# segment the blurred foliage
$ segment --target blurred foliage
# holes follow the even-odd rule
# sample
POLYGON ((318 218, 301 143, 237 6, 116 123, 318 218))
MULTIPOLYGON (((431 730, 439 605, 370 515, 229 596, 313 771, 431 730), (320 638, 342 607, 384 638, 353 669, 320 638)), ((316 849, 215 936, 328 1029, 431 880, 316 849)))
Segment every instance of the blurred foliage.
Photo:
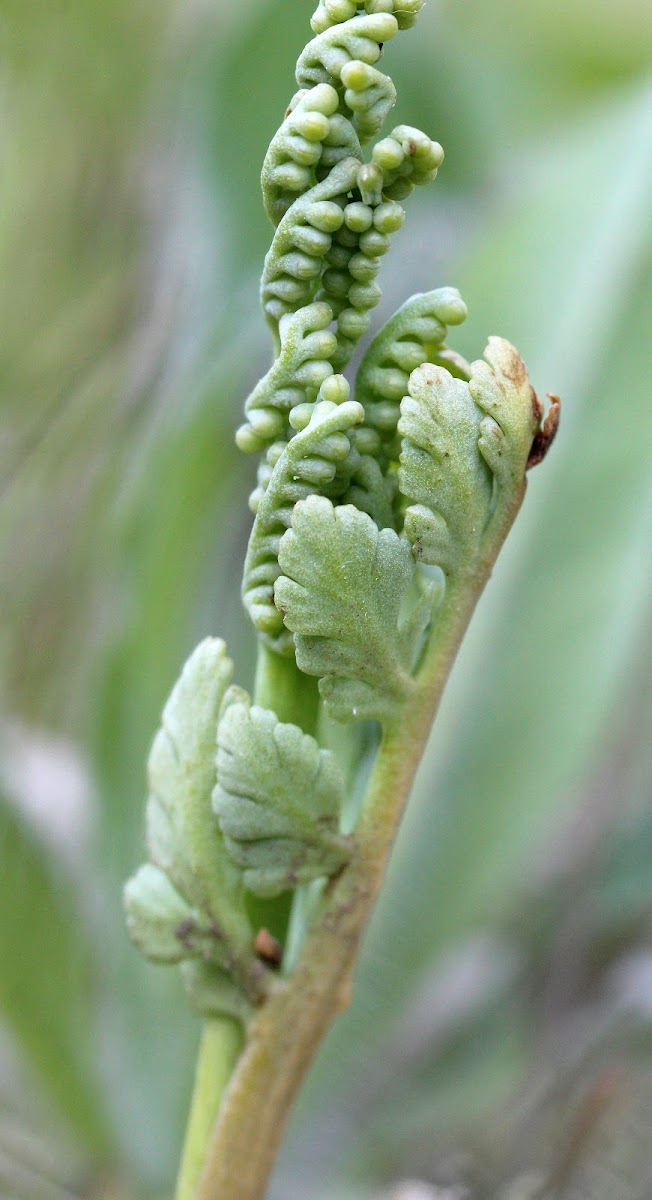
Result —
MULTIPOLYGON (((652 1106, 651 727, 652 623, 649 332, 652 321, 652 14, 645 0, 429 1, 416 33, 387 48, 400 97, 396 119, 423 125, 448 151, 435 191, 417 199, 387 264, 385 313, 413 290, 459 284, 472 312, 457 348, 477 356, 487 333, 501 333, 520 346, 538 388, 563 394, 565 423, 553 456, 534 476, 524 510, 465 644, 424 764, 363 958, 352 1008, 330 1034, 307 1085, 280 1163, 274 1196, 305 1200, 307 1178, 317 1195, 367 1199, 400 1178, 420 1176, 469 1198, 643 1200, 652 1186, 646 1140, 652 1106)), ((77 871, 42 832, 61 820, 55 804, 35 822, 6 778, 0 820, 3 925, 0 940, 0 1009, 14 1064, 0 1087, 0 1191, 56 1200, 95 1195, 136 1200, 168 1187, 178 1152, 198 1030, 173 982, 138 961, 123 932, 119 885, 140 859, 144 759, 167 691, 191 645, 209 631, 227 637, 243 685, 251 683, 252 645, 238 603, 251 471, 232 444, 242 400, 267 358, 266 333, 256 311, 257 273, 269 240, 257 183, 263 152, 292 92, 291 73, 312 10, 308 0, 158 0, 6 0, 1 15, 0 350, 3 435, 0 453, 0 548, 3 565, 0 697, 5 718, 74 739, 94 775, 92 859, 77 871)))

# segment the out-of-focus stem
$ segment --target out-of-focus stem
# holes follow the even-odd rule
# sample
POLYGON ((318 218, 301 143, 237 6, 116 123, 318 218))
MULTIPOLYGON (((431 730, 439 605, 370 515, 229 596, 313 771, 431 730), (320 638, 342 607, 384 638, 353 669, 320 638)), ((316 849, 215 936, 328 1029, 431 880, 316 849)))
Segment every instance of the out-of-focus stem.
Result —
POLYGON ((217 1118, 220 1105, 243 1043, 242 1025, 234 1019, 226 1017, 206 1019, 202 1034, 196 1071, 194 1091, 179 1174, 175 1200, 194 1200, 205 1159, 209 1139, 217 1118))

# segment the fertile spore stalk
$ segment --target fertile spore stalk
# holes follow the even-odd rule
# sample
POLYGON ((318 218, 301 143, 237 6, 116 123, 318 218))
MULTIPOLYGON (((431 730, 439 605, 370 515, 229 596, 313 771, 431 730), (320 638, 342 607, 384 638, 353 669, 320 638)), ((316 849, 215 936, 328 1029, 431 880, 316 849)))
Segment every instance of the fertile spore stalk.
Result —
POLYGON ((148 764, 147 861, 124 889, 129 929, 135 943, 153 962, 179 964, 189 999, 206 1020, 176 1200, 262 1200, 290 1107, 324 1031, 348 1002, 357 953, 446 680, 476 603, 522 502, 528 466, 541 460, 555 433, 559 404, 553 398, 547 419, 514 347, 491 337, 482 359, 470 364, 446 346, 447 329, 464 321, 466 306, 453 287, 411 297, 375 337, 362 359, 353 391, 343 373, 381 295, 376 279, 382 258, 406 216, 401 204, 416 186, 434 181, 444 152, 421 131, 400 125, 363 155, 395 103, 395 85, 378 67, 385 43, 414 24, 425 0, 322 0, 311 22, 315 34, 297 62, 297 92, 266 156, 262 177, 264 207, 276 230, 263 270, 261 297, 276 349, 273 364, 247 400, 237 445, 259 456, 258 481, 250 501, 255 518, 245 561, 243 599, 257 633, 259 656, 254 699, 231 683, 232 667, 222 641, 207 637, 191 655, 164 711, 148 764), (376 756, 370 778, 363 768, 375 740, 376 756), (293 894, 290 922, 280 896, 293 894))

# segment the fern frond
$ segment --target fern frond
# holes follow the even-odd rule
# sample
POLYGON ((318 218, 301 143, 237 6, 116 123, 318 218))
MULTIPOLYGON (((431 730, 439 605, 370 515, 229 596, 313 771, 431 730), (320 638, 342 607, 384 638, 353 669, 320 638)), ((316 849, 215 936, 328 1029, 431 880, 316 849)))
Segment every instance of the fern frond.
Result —
POLYGON ((315 879, 334 874, 348 859, 351 845, 339 832, 339 816, 344 794, 344 781, 334 756, 294 725, 280 723, 273 712, 252 705, 246 693, 234 688, 226 700, 218 731, 217 773, 218 783, 214 793, 214 808, 228 849, 243 870, 245 885, 260 897, 274 896, 315 879))

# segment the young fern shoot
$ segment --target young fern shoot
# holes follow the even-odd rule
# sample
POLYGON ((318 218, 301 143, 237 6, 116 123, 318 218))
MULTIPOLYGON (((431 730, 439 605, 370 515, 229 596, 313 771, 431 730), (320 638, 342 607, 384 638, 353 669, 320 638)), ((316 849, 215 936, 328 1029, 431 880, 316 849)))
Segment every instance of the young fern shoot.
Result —
POLYGON ((527 468, 542 459, 556 431, 559 404, 553 397, 546 420, 517 351, 502 338, 490 338, 483 358, 470 364, 447 346, 448 328, 464 321, 467 310, 457 290, 447 287, 408 299, 368 345, 353 388, 342 373, 370 324, 381 260, 404 221, 403 199, 436 177, 444 151, 423 132, 401 124, 364 154, 395 104, 395 85, 379 66, 386 42, 414 25, 426 0, 321 0, 312 20, 313 34, 297 65, 298 90, 264 160, 262 182, 264 207, 276 231, 263 270, 260 299, 273 336, 275 361, 245 403, 245 422, 236 435, 240 449, 259 456, 257 484, 250 501, 254 519, 244 570, 243 598, 259 644, 254 698, 230 683, 233 669, 222 641, 209 637, 196 648, 170 698, 150 755, 146 861, 124 889, 128 928, 137 947, 155 963, 179 964, 189 1000, 206 1021, 176 1200, 262 1200, 292 1102, 327 1026, 348 1002, 357 953, 446 680, 477 601, 524 498, 527 468), (377 751, 371 777, 362 769, 373 737, 377 751), (289 924, 278 897, 294 893, 289 924))

